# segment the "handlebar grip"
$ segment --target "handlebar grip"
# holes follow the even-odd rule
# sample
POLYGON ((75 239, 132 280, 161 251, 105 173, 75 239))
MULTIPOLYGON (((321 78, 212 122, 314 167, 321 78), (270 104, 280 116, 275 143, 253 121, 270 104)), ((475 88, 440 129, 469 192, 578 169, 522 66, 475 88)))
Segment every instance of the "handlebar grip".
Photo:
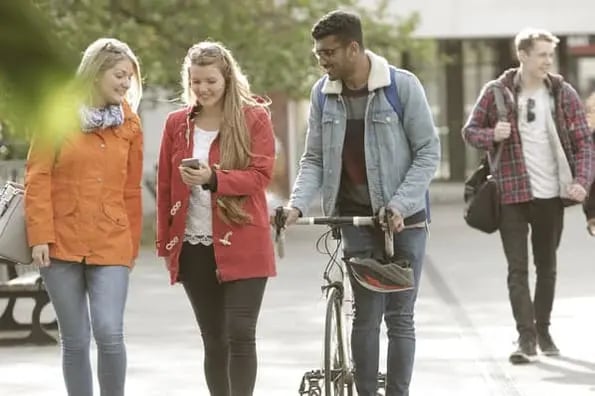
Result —
POLYGON ((285 240, 284 233, 282 230, 280 233, 276 235, 275 241, 276 251, 277 249, 277 254, 279 258, 284 258, 285 252, 285 240))
POLYGON ((283 258, 285 254, 285 239, 284 230, 287 216, 283 207, 279 205, 275 210, 274 222, 275 232, 275 245, 277 252, 278 258, 283 258))
POLYGON ((394 234, 392 230, 389 229, 385 231, 385 250, 386 256, 390 258, 394 256, 394 234))

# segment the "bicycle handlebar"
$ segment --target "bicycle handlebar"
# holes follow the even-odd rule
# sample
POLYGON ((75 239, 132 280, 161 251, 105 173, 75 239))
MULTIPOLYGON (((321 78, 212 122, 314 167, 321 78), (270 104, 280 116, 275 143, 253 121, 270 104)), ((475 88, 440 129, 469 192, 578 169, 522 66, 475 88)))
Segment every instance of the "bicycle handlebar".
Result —
MULTIPOLYGON (((303 217, 296 220, 295 224, 302 225, 318 225, 339 226, 343 225, 364 226, 371 226, 380 227, 380 216, 326 216, 324 217, 303 217)), ((278 255, 281 259, 284 255, 284 233, 286 217, 287 217, 283 207, 278 207, 275 211, 274 221, 275 233, 275 243, 277 246, 278 255)), ((388 257, 394 256, 393 233, 388 227, 384 232, 385 238, 385 252, 388 257)), ((388 224, 388 217, 383 220, 388 224)))
POLYGON ((355 217, 343 216, 334 217, 306 217, 298 218, 295 224, 302 225, 326 225, 333 226, 342 225, 365 226, 374 226, 378 224, 378 217, 371 217, 353 216, 355 217))

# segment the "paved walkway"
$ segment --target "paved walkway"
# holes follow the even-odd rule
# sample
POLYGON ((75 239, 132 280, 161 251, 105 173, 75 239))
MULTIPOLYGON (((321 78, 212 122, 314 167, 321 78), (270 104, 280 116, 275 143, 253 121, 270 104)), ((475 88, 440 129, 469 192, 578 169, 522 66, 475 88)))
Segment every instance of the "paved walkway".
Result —
MULTIPOLYGON (((461 220, 461 208, 453 205, 436 205, 433 211, 433 226, 417 310, 418 348, 411 396, 547 396, 551 395, 580 396, 595 395, 595 322, 592 314, 595 303, 593 252, 595 241, 586 235, 578 208, 569 210, 560 255, 559 285, 553 320, 553 334, 563 353, 561 358, 541 358, 538 364, 513 368, 507 361, 515 337, 505 289, 505 266, 497 235, 484 235, 468 229, 461 220)), ((133 272, 126 321, 129 365, 127 390, 129 396, 162 396, 207 395, 202 372, 202 347, 190 307, 180 286, 169 287, 164 267, 147 249, 133 272)), ((323 305, 319 286, 323 260, 314 250, 314 244, 323 228, 294 228, 288 234, 287 258, 279 262, 279 276, 269 282, 259 325, 258 342, 260 364, 256 396, 295 395, 303 372, 318 367, 321 358, 323 305)), ((0 348, 0 395, 47 396, 63 395, 59 347, 27 347, 0 348)), ((25 319, 31 310, 27 301, 17 305, 19 319, 25 319)), ((49 308, 43 315, 50 320, 53 312, 49 308)))

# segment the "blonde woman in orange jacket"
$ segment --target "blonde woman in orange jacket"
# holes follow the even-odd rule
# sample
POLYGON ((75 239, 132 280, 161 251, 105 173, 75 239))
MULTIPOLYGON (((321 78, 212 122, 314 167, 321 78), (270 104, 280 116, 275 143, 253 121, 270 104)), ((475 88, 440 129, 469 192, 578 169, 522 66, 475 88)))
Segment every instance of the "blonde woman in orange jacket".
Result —
POLYGON ((123 316, 128 287, 129 272, 138 253, 141 229, 141 187, 143 139, 139 118, 135 112, 142 93, 140 66, 136 57, 126 43, 105 37, 94 42, 85 50, 77 75, 88 88, 88 98, 80 108, 80 131, 67 135, 55 144, 38 137, 33 139, 28 156, 25 180, 25 203, 28 240, 57 315, 61 337, 63 374, 69 396, 91 396, 93 390, 89 348, 92 327, 98 351, 98 378, 102 395, 124 396, 126 353, 123 338, 123 316))

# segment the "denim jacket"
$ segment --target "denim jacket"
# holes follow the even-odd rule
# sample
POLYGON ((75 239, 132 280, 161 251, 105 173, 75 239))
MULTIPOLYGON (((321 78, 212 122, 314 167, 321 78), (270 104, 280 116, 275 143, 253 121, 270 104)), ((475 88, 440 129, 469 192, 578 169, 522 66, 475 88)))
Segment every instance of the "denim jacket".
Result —
MULTIPOLYGON (((368 81, 369 94, 365 114, 365 152, 367 177, 372 208, 375 214, 383 206, 388 206, 405 218, 425 209, 425 193, 440 161, 440 143, 423 88, 416 76, 399 68, 396 77, 398 94, 404 110, 404 120, 400 121, 384 93, 383 88, 390 85, 390 69, 386 60, 370 51, 366 51, 371 66, 368 81)), ((342 95, 342 82, 338 80, 321 79, 314 86, 311 93, 308 126, 305 151, 300 161, 300 169, 295 182, 289 204, 305 214, 314 196, 321 190, 322 206, 324 215, 334 215, 341 178, 343 145, 346 126, 346 111, 342 95), (317 86, 324 82, 322 92, 327 96, 322 113, 317 99, 317 86)))

